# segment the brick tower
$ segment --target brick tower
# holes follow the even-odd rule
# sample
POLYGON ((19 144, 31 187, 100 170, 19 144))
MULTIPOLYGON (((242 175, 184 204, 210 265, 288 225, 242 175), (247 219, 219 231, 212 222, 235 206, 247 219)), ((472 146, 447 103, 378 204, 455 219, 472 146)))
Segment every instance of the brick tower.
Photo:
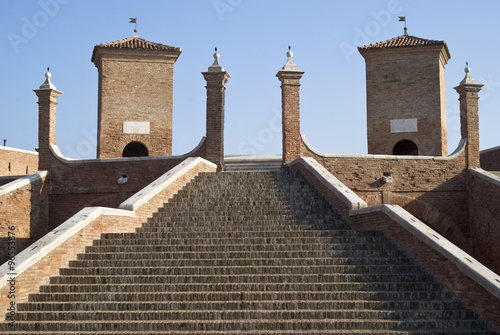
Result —
POLYGON ((444 67, 451 57, 445 41, 429 40, 408 35, 405 28, 405 34, 389 40, 359 47, 358 50, 365 59, 366 69, 368 154, 391 154, 414 155, 447 156, 447 140, 444 71, 444 67))
POLYGON ((92 61, 98 69, 99 75, 98 114, 98 141, 97 154, 98 158, 172 155, 173 84, 173 76, 174 64, 181 53, 181 49, 163 44, 151 42, 140 38, 135 33, 133 37, 95 46, 92 57, 92 61))

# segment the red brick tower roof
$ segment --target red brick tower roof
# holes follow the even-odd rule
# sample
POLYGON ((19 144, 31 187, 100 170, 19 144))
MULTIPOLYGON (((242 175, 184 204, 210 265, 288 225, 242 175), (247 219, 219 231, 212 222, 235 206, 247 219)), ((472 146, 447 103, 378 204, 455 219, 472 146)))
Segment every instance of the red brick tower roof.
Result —
POLYGON ((445 41, 436 40, 432 40, 426 39, 405 34, 400 36, 384 41, 374 43, 367 45, 357 47, 360 52, 366 50, 386 49, 393 48, 405 48, 410 47, 429 46, 433 46, 442 45, 449 59, 451 56, 445 41))
POLYGON ((159 50, 170 51, 175 52, 179 54, 181 53, 181 48, 179 48, 159 43, 153 42, 135 36, 107 43, 100 44, 95 46, 93 52, 91 61, 94 62, 94 59, 97 49, 124 49, 147 50, 159 50))

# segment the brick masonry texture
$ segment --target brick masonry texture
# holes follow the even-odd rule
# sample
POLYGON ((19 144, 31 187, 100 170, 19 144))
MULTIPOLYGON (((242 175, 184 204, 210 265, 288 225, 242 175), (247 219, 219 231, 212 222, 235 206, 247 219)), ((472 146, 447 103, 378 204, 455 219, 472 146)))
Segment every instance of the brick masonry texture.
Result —
POLYGON ((20 252, 25 248, 43 236, 49 231, 48 222, 48 205, 46 178, 44 178, 0 196, 0 264, 3 264, 7 259, 8 235, 9 227, 15 227, 14 231, 16 244, 16 253, 20 252))
POLYGON ((38 154, 35 152, 31 152, 5 147, 0 147, 0 176, 25 175, 30 174, 38 170, 38 154))
POLYGON ((446 258, 430 247, 421 241, 417 239, 408 231, 395 222, 383 212, 373 213, 351 216, 351 222, 356 228, 381 230, 392 239, 395 243, 437 280, 443 283, 449 289, 457 295, 466 305, 466 307, 473 310, 489 321, 489 325, 493 328, 500 329, 500 301, 485 289, 467 276, 451 262, 446 258))
POLYGON ((283 142, 282 146, 283 164, 288 164, 300 156, 301 139, 300 134, 300 80, 304 73, 300 71, 279 71, 277 75, 278 79, 281 81, 282 99, 282 124, 283 142))
POLYGON ((500 186, 484 179, 471 175, 469 185, 470 189, 468 206, 471 213, 471 235, 472 255, 481 261, 486 266, 497 273, 500 273, 500 263, 498 257, 500 253, 500 245, 498 242, 500 239, 500 208, 499 204, 500 194, 500 186))
POLYGON ((180 53, 180 49, 151 50, 147 49, 109 48, 97 46, 94 50, 93 60, 99 72, 98 121, 98 158, 122 157, 123 148, 132 141, 140 142, 148 148, 149 156, 158 156, 171 155, 172 151, 173 89, 173 78, 174 64, 180 53), (123 125, 124 121, 141 122, 150 122, 150 134, 123 134, 123 125))
POLYGON ((207 154, 206 159, 212 162, 218 166, 218 170, 222 170, 222 165, 224 158, 224 129, 225 107, 225 85, 231 76, 226 72, 204 72, 203 75, 207 83, 206 126, 206 150, 207 154))
POLYGON ((384 49, 360 50, 366 62, 367 118, 368 154, 392 154, 394 146, 401 140, 411 140, 417 145, 420 155, 447 156, 447 138, 444 75, 444 67, 448 59, 444 46, 440 45, 434 46, 427 46, 384 49), (413 119, 418 119, 418 132, 391 133, 391 119, 413 119))
POLYGON ((488 171, 500 171, 500 147, 496 147, 491 149, 480 152, 480 160, 481 168, 482 168, 488 171))
MULTIPOLYGON (((86 246, 92 245, 93 241, 99 239, 102 233, 127 232, 134 232, 136 227, 138 227, 160 207, 182 188, 186 184, 201 172, 214 172, 214 168, 202 163, 201 163, 186 173, 181 177, 143 205, 135 212, 136 217, 106 216, 102 215, 84 228, 27 270, 16 277, 16 304, 27 301, 29 293, 38 292, 39 285, 44 285, 49 283, 49 277, 59 274, 59 268, 68 266, 70 260, 75 260, 78 253, 83 253, 86 246)), ((8 287, 0 288, 0 310, 5 311, 9 303, 8 294, 8 287)))

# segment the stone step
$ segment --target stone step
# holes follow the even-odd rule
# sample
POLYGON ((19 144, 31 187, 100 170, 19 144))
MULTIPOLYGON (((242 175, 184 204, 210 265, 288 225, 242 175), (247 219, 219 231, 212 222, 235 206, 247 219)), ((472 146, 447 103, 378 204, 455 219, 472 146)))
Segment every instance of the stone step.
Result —
POLYGON ((214 245, 241 245, 245 244, 262 245, 291 244, 310 244, 319 242, 329 244, 333 247, 346 250, 358 248, 360 249, 373 248, 375 250, 388 246, 382 241, 364 242, 361 237, 358 243, 355 237, 351 238, 322 236, 307 236, 307 233, 301 233, 293 232, 289 234, 283 233, 279 236, 265 236, 257 237, 253 236, 243 237, 206 237, 164 238, 145 238, 135 239, 131 238, 127 239, 107 239, 95 240, 92 245, 97 246, 139 246, 143 245, 154 246, 158 246, 167 245, 171 246, 180 245, 186 246, 193 245, 203 245, 207 246, 214 245))
MULTIPOLYGON (((377 335, 381 334, 386 335, 434 335, 439 334, 444 335, 448 334, 453 335, 497 335, 499 333, 485 330, 464 331, 450 330, 440 330, 437 332, 434 330, 424 331, 426 330, 416 331, 380 330, 370 330, 369 335, 377 335)), ((326 330, 294 330, 292 334, 301 335, 331 335, 346 334, 346 330, 335 330, 330 329, 326 330)), ((181 335, 192 334, 192 331, 152 331, 148 330, 142 331, 136 330, 133 334, 164 335, 181 335)), ((249 331, 245 330, 221 331, 203 331, 199 330, 195 332, 198 335, 234 335, 249 334, 249 331)), ((266 331, 259 331, 258 334, 265 335, 290 335, 290 330, 268 330, 266 331)), ((16 331, 16 334, 30 335, 49 334, 54 334, 54 331, 37 331, 33 332, 27 331, 16 331)), ((130 331, 99 331, 98 335, 104 335, 111 334, 115 335, 130 334, 130 331)), ((366 335, 368 331, 364 330, 349 330, 348 334, 358 335, 359 334, 366 335)), ((95 335, 96 331, 78 331, 78 335, 95 335)), ((75 332, 69 331, 58 331, 57 335, 64 335, 75 334, 75 332)))
POLYGON ((273 230, 263 230, 246 231, 242 230, 238 231, 198 231, 194 230, 181 232, 179 231, 152 233, 154 232, 134 233, 109 233, 101 234, 101 241, 112 240, 118 242, 118 244, 123 244, 118 241, 125 240, 141 241, 145 240, 149 241, 168 240, 167 241, 178 239, 215 239, 219 240, 234 239, 246 239, 250 238, 254 239, 291 238, 305 238, 310 237, 315 238, 319 237, 324 238, 328 238, 328 243, 343 243, 347 244, 354 243, 389 243, 389 239, 385 236, 381 235, 377 236, 367 236, 351 231, 351 235, 339 234, 334 230, 287 230, 283 231, 273 230))
POLYGON ((373 322, 372 320, 406 320, 416 323, 431 321, 435 322, 446 321, 454 321, 457 325, 461 322, 476 321, 478 326, 485 330, 486 322, 477 321, 477 315, 469 311, 459 310, 445 310, 439 311, 429 310, 425 311, 405 310, 398 311, 394 310, 333 310, 329 309, 323 310, 298 309, 286 310, 246 310, 243 303, 237 309, 207 310, 147 311, 81 311, 59 312, 23 312, 16 315, 17 322, 26 321, 70 321, 74 322, 85 321, 146 321, 177 320, 181 321, 210 320, 232 321, 237 320, 285 320, 336 319, 351 320, 355 319, 373 322))
POLYGON ((91 253, 126 253, 135 252, 142 253, 165 252, 230 252, 235 251, 239 252, 246 251, 293 251, 300 250, 304 251, 319 250, 329 250, 343 252, 347 254, 356 254, 370 256, 370 255, 391 256, 397 257, 406 255, 403 251, 396 249, 394 245, 376 244, 362 244, 354 243, 346 245, 319 243, 317 241, 306 244, 287 244, 283 243, 265 244, 257 244, 245 243, 237 244, 181 245, 99 245, 89 246, 85 248, 86 252, 91 253))
POLYGON ((398 265, 364 265, 360 266, 356 265, 315 265, 313 259, 301 266, 291 266, 286 264, 282 265, 259 266, 255 265, 242 266, 236 265, 203 267, 205 266, 187 266, 171 267, 167 268, 162 266, 158 267, 82 267, 60 268, 60 275, 122 275, 126 276, 131 275, 226 275, 249 274, 337 274, 345 273, 346 274, 354 274, 399 273, 403 274, 412 273, 418 273, 422 270, 416 266, 398 265))
POLYGON ((180 260, 184 259, 203 260, 238 259, 282 259, 286 258, 290 259, 305 258, 312 259, 329 257, 337 265, 376 265, 403 264, 408 265, 412 264, 412 260, 408 258, 378 257, 356 257, 354 253, 350 254, 342 253, 338 251, 318 250, 310 251, 281 251, 259 252, 246 251, 240 252, 179 252, 163 253, 159 252, 153 253, 144 253, 140 252, 130 253, 86 253, 77 255, 77 260, 82 261, 105 261, 140 260, 144 261, 149 260, 180 260))
POLYGON ((181 310, 239 310, 242 306, 246 310, 302 310, 306 308, 324 310, 364 310, 399 311, 403 310, 424 311, 434 310, 436 311, 447 310, 454 311, 463 309, 463 303, 454 300, 432 301, 374 301, 370 300, 346 301, 306 301, 302 300, 296 301, 281 301, 277 300, 265 301, 249 301, 245 300, 243 303, 239 301, 206 301, 164 302, 158 301, 152 302, 148 301, 136 302, 56 302, 22 303, 18 304, 18 312, 30 311, 34 312, 49 311, 158 311, 181 310))
POLYGON ((254 292, 287 291, 305 291, 310 290, 318 292, 345 291, 369 292, 382 291, 408 292, 413 291, 436 291, 444 289, 441 284, 429 282, 417 283, 380 282, 374 283, 339 283, 331 282, 329 283, 210 283, 200 284, 196 283, 174 284, 116 284, 101 284, 59 285, 55 284, 49 285, 42 285, 40 288, 40 293, 100 293, 108 292, 117 293, 121 292, 128 293, 163 292, 161 293, 176 292, 254 292))
MULTIPOLYGON (((51 331, 55 332, 66 331, 126 331, 130 332, 143 331, 189 331, 193 332, 204 331, 274 331, 279 330, 283 331, 310 330, 327 330, 332 329, 349 331, 354 330, 361 330, 370 331, 375 330, 424 331, 439 331, 443 329, 460 329, 485 330, 486 326, 485 322, 477 320, 454 321, 424 321, 414 322, 410 320, 369 320, 371 321, 355 319, 322 319, 294 320, 278 320, 274 319, 240 320, 148 320, 148 322, 140 321, 89 321, 67 322, 50 321, 46 322, 18 322, 16 326, 26 331, 51 331)), ((0 325, 3 330, 8 329, 9 325, 5 323, 0 325)))
POLYGON ((376 274, 327 274, 273 275, 259 275, 255 274, 241 275, 223 275, 207 276, 203 275, 181 276, 176 275, 172 276, 165 275, 163 276, 154 275, 118 276, 101 275, 95 276, 63 275, 51 277, 50 284, 112 284, 116 285, 123 284, 177 284, 202 283, 219 284, 230 283, 234 284, 239 283, 343 283, 373 283, 378 282, 387 283, 391 282, 404 283, 432 283, 434 279, 429 275, 420 273, 416 274, 390 274, 378 273, 376 274))
POLYGON ((197 301, 241 301, 280 300, 284 301, 311 300, 325 301, 338 300, 367 300, 390 301, 425 300, 425 301, 440 300, 449 300, 454 297, 451 293, 443 291, 400 291, 396 292, 392 291, 361 291, 363 292, 353 291, 319 292, 309 291, 278 291, 274 292, 165 292, 143 293, 125 293, 117 292, 95 293, 37 293, 29 296, 29 302, 102 302, 106 301, 125 302, 158 301, 180 302, 197 301))
POLYGON ((396 264, 389 262, 382 264, 373 264, 369 261, 368 264, 346 264, 334 258, 251 258, 231 259, 176 259, 122 260, 74 260, 69 262, 70 268, 93 268, 97 269, 110 268, 159 268, 163 267, 168 268, 176 268, 183 267, 187 272, 189 268, 196 267, 211 267, 215 268, 222 267, 282 267, 286 266, 291 267, 330 266, 340 273, 370 273, 374 273, 378 271, 386 271, 402 273, 416 273, 422 269, 411 264, 396 264))

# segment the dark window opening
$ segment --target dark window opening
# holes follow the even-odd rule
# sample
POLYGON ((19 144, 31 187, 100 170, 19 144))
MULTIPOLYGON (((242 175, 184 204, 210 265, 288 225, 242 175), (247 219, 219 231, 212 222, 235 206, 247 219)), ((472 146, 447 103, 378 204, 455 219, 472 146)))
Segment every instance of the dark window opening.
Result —
POLYGON ((123 150, 123 152, 122 156, 125 157, 145 157, 149 155, 149 154, 148 150, 146 146, 139 142, 132 142, 125 146, 123 150))
POLYGON ((393 151, 393 155, 418 155, 418 149, 417 145, 413 142, 409 140, 402 140, 395 145, 393 151))

